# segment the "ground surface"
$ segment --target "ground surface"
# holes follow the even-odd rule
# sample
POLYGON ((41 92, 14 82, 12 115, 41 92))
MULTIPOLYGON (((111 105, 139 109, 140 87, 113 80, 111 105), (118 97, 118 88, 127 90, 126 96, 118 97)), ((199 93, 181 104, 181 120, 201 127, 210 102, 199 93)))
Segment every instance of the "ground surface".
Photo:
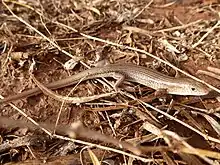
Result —
MULTIPOLYGON (((36 86, 30 77, 29 69, 32 63, 36 62, 34 75, 40 82, 47 83, 75 74, 86 69, 82 62, 92 67, 100 60, 108 60, 112 63, 134 63, 152 68, 171 76, 182 76, 166 65, 138 51, 132 51, 116 44, 120 44, 146 51, 168 62, 216 87, 220 87, 220 81, 215 78, 205 75, 195 73, 199 70, 207 70, 208 66, 220 68, 220 30, 218 22, 219 18, 220 6, 218 0, 163 1, 159 0, 151 1, 133 0, 123 1, 107 1, 103 0, 93 1, 57 1, 42 0, 34 2, 30 1, 24 1, 0 3, 0 64, 1 68, 0 75, 0 94, 5 97, 11 96, 36 86), (71 69, 67 69, 63 66, 71 59, 70 55, 80 58, 81 63, 73 62, 76 66, 71 69), (112 40, 116 45, 106 43, 112 40), (104 39, 101 43, 96 39, 104 39)), ((38 164, 45 162, 49 164, 82 164, 82 161, 89 163, 97 163, 92 156, 91 152, 104 164, 120 164, 124 163, 143 164, 145 160, 155 164, 212 164, 220 160, 220 148, 219 103, 217 97, 206 98, 200 97, 172 96, 168 95, 155 97, 154 91, 148 88, 133 83, 129 85, 133 91, 127 91, 138 99, 143 99, 151 105, 160 109, 171 117, 163 115, 143 104, 132 102, 132 99, 124 95, 117 95, 96 100, 91 102, 78 105, 63 104, 43 94, 13 101, 13 103, 23 114, 8 104, 0 104, 1 114, 1 136, 0 157, 1 163, 38 164), (73 130, 80 141, 74 142, 66 138, 70 136, 69 130, 71 123, 81 121, 73 130), (57 136, 51 138, 42 128, 53 130, 55 123, 59 116, 57 136), (124 150, 118 146, 119 141, 129 141, 138 147, 133 147, 126 143, 121 144, 124 150), (90 149, 84 148, 93 144, 99 144, 108 148, 94 147, 90 149), (177 121, 171 120, 172 116, 186 124, 191 125, 191 129, 177 121), (41 130, 36 126, 32 126, 30 119, 40 124, 41 130), (190 148, 195 146, 196 153, 190 148), (126 153, 119 153, 119 149, 126 153), (110 147, 116 150, 110 151, 110 147)), ((95 80, 80 83, 74 91, 74 96, 89 96, 112 91, 95 80)), ((73 86, 56 90, 59 94, 68 95, 73 86)), ((113 79, 108 79, 113 83, 113 79)))

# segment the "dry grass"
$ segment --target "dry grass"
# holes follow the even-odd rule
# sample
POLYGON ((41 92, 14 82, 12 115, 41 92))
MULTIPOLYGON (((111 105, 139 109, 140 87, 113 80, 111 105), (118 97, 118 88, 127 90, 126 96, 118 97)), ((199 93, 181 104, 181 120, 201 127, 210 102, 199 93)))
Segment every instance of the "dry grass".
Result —
MULTIPOLYGON (((175 76, 177 72, 201 82, 208 86, 219 95, 219 80, 214 76, 208 77, 207 68, 220 68, 220 57, 219 4, 207 3, 190 5, 178 4, 174 2, 165 4, 159 1, 108 1, 104 0, 92 1, 48 1, 5 1, 0 3, 0 45, 0 55, 1 77, 0 91, 3 96, 9 96, 34 86, 29 74, 29 68, 34 60, 37 64, 35 74, 37 78, 46 83, 75 74, 84 68, 88 68, 103 59, 115 63, 121 63, 128 62, 153 68, 171 76, 175 76), (199 70, 207 75, 199 75, 195 73, 199 70)), ((119 164, 142 164, 147 161, 151 164, 218 164, 220 159, 219 148, 220 143, 219 104, 218 97, 207 98, 178 96, 156 95, 149 89, 142 86, 130 85, 132 92, 122 92, 114 97, 108 97, 84 104, 72 105, 58 102, 42 95, 31 97, 25 100, 16 101, 7 105, 0 105, 1 113, 1 141, 0 150, 2 163, 13 162, 20 164, 42 164, 43 162, 65 164, 69 163, 76 164, 87 163, 100 164, 104 162, 119 164), (70 159, 67 155, 71 155, 75 159, 70 159)), ((97 80, 102 83, 91 81, 87 83, 81 82, 76 88, 73 95, 80 96, 93 95, 107 92, 111 89, 104 80, 97 80)), ((68 89, 58 90, 63 95, 69 95, 68 89)))

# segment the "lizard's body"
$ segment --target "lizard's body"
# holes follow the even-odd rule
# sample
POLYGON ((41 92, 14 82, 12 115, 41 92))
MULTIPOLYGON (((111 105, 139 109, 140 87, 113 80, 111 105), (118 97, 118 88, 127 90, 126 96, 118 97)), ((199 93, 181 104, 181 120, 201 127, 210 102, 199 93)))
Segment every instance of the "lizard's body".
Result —
MULTIPOLYGON (((145 67, 132 64, 111 64, 101 67, 95 67, 81 72, 77 74, 61 80, 44 85, 50 89, 56 89, 61 88, 75 84, 81 80, 85 80, 92 79, 100 77, 111 77, 120 78, 121 75, 121 80, 127 80, 125 81, 135 82, 157 90, 166 89, 168 94, 183 95, 194 95, 199 96, 208 94, 209 91, 206 86, 200 83, 188 78, 174 78, 145 67)), ((28 97, 42 93, 42 91, 37 87, 32 89, 28 90, 16 95, 7 97, 0 101, 0 103, 6 103, 10 102, 14 100, 21 99, 25 97, 28 97)))

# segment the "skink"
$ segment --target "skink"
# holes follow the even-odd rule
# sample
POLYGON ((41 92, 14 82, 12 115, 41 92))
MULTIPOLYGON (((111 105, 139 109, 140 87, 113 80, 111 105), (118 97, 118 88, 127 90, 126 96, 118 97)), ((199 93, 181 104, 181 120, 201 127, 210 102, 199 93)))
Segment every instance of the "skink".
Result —
MULTIPOLYGON (((81 72, 77 74, 61 80, 44 85, 50 89, 56 89, 61 88, 75 84, 81 80, 85 80, 103 77, 110 77, 119 78, 120 75, 122 80, 127 80, 125 81, 135 82, 157 90, 164 89, 166 90, 168 94, 181 95, 190 95, 199 96, 208 94, 210 90, 204 85, 198 82, 188 78, 177 78, 171 77, 151 69, 142 66, 138 66, 134 64, 110 64, 105 66, 99 67, 95 67, 81 72)), ((0 103, 7 103, 16 100, 36 95, 43 92, 37 87, 32 89, 31 89, 15 95, 14 96, 10 96, 1 100, 0 99, 0 103)))

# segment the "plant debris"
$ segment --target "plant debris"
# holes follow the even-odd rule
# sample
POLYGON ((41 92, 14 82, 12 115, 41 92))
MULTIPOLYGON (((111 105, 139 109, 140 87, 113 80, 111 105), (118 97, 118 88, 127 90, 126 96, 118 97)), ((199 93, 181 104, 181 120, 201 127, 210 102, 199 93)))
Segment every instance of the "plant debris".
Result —
MULTIPOLYGON (((112 63, 133 63, 155 69, 163 73, 174 77, 181 76, 188 76, 209 86, 217 95, 210 95, 206 97, 192 97, 167 95, 163 90, 159 92, 134 83, 127 83, 120 87, 122 91, 113 97, 99 98, 91 102, 79 104, 71 104, 61 103, 46 95, 41 94, 7 104, 0 104, 1 113, 0 118, 0 142, 1 163, 30 164, 81 164, 85 163, 106 164, 162 164, 218 164, 220 160, 220 110, 219 92, 220 84, 219 76, 220 60, 220 25, 219 16, 220 4, 218 0, 177 1, 159 0, 144 1, 122 0, 72 1, 64 0, 15 1, 1 0, 0 5, 0 64, 1 68, 0 77, 0 90, 1 98, 13 95, 36 86, 29 73, 29 69, 34 60, 37 69, 33 71, 34 75, 39 82, 48 83, 70 76, 95 65, 102 60, 106 60, 112 63)), ((80 82, 76 87, 68 87, 52 92, 56 96, 68 96, 68 98, 76 98, 87 97, 110 93, 114 79, 107 78, 80 82), (72 88, 74 88, 74 92, 69 95, 72 88)))

